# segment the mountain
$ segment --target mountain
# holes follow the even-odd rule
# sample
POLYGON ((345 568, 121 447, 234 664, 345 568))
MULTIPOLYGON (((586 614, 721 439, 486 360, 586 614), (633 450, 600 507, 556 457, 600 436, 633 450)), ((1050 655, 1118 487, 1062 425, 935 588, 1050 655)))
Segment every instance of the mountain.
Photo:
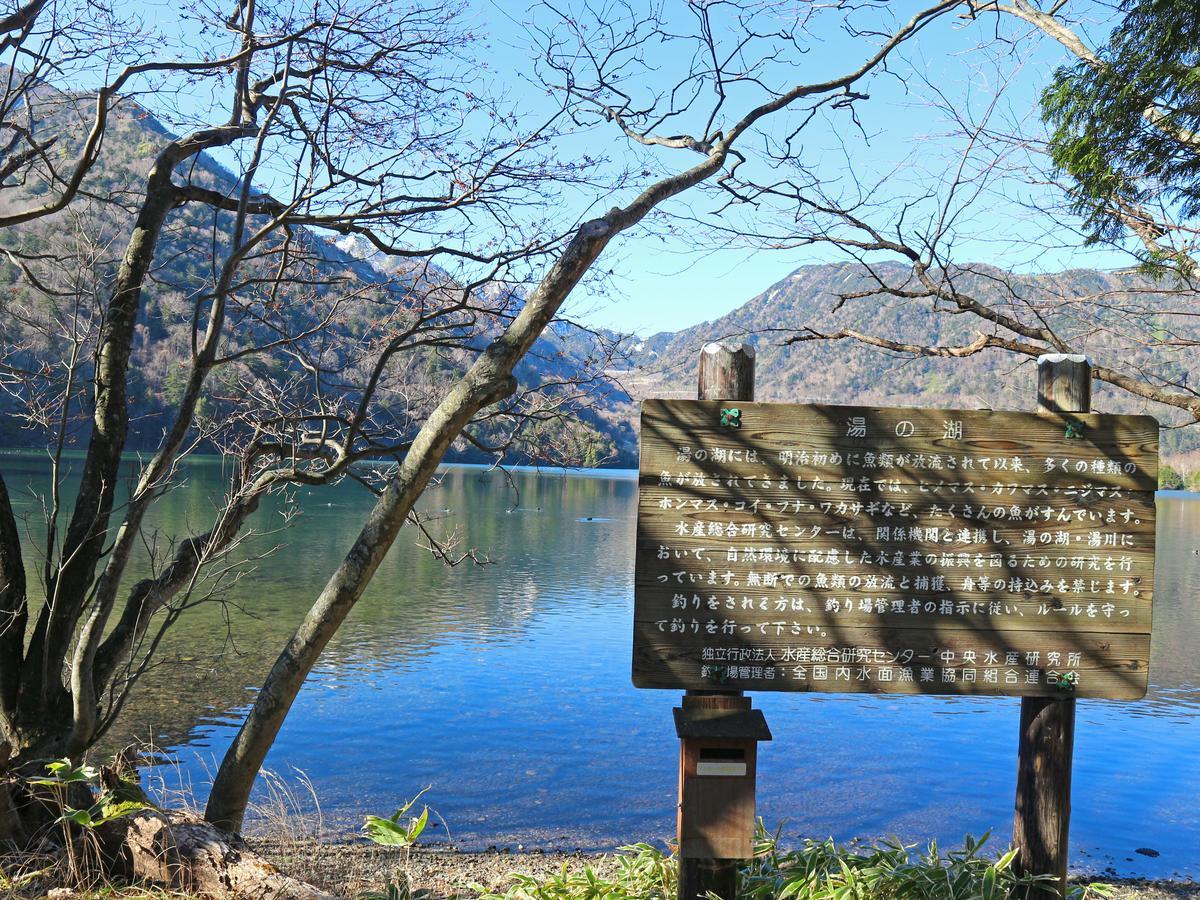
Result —
MULTIPOLYGON (((722 317, 676 332, 657 333, 635 346, 627 369, 612 373, 635 401, 649 396, 694 397, 700 347, 709 340, 744 339, 756 347, 756 398, 763 401, 966 408, 1029 409, 1034 403, 1035 376, 1031 360, 992 350, 959 359, 902 356, 852 340, 816 341, 785 345, 786 338, 807 327, 826 334, 847 328, 899 342, 927 345, 964 345, 977 337, 982 322, 977 317, 935 310, 930 301, 874 297, 841 301, 841 295, 867 290, 873 283, 865 267, 850 263, 804 266, 722 317)), ((1101 363, 1149 372, 1186 384, 1200 365, 1191 354, 1152 353, 1144 339, 1156 330, 1200 340, 1200 327, 1180 300, 1154 291, 1163 289, 1135 274, 1077 270, 1049 276, 1013 276, 981 265, 954 278, 960 290, 1026 318, 1034 305, 1060 333, 1101 363), (1063 303, 1061 298, 1111 298, 1129 296, 1137 311, 1102 302, 1063 303), (1163 314, 1157 310, 1182 308, 1185 313, 1163 314)), ((1181 415, 1096 381, 1092 407, 1099 412, 1150 413, 1165 423, 1187 421, 1181 415)), ((1200 427, 1163 430, 1163 453, 1178 454, 1200 447, 1200 427)), ((894 264, 873 267, 892 284, 902 284, 912 276, 905 266, 894 264)))
MULTIPOLYGON (((262 424, 286 416, 301 424, 317 393, 354 409, 380 347, 461 291, 447 272, 432 266, 396 262, 357 240, 331 241, 307 229, 293 229, 288 239, 265 243, 244 263, 228 307, 223 353, 300 335, 288 352, 244 356, 212 372, 198 416, 201 448, 214 452, 246 443, 262 424), (278 294, 269 287, 273 273, 286 257, 292 281, 278 294)), ((66 447, 82 447, 88 434, 92 357, 103 308, 129 238, 151 164, 172 133, 149 110, 126 98, 111 113, 99 159, 83 183, 79 197, 64 211, 0 231, 0 372, 0 446, 44 446, 64 414, 62 398, 71 387, 66 447), (63 362, 75 356, 79 362, 70 380, 63 362)), ((143 290, 129 377, 130 429, 128 450, 144 451, 158 445, 187 382, 192 350, 193 311, 204 303, 231 240, 233 216, 198 203, 184 203, 171 212, 156 250, 155 265, 143 290)), ((614 438, 631 446, 633 427, 611 415, 617 389, 601 375, 608 342, 574 329, 552 328, 541 338, 517 371, 532 419, 510 459, 560 462, 569 458, 597 464, 617 456, 614 438)), ((411 437, 446 390, 498 332, 520 298, 508 286, 490 285, 472 294, 470 309, 450 310, 389 362, 371 424, 392 443, 411 437)), ((65 167, 78 155, 94 109, 94 95, 63 91, 41 82, 29 96, 29 114, 41 139, 52 138, 52 162, 65 167)), ((50 198, 56 177, 36 164, 0 184, 0 213, 28 209, 50 198)), ((238 196, 240 178, 205 153, 175 177, 226 196, 238 196)), ((508 442, 508 422, 489 418, 472 429, 478 444, 461 441, 451 449, 451 459, 482 462, 493 457, 482 448, 508 442)), ((250 233, 263 220, 251 216, 250 233)))
MULTIPOLYGON (((648 396, 693 396, 700 347, 717 338, 743 338, 757 347, 757 397, 771 401, 1020 409, 1032 406, 1034 376, 1031 364, 992 350, 962 359, 906 358, 850 340, 785 345, 785 339, 805 327, 829 333, 846 327, 900 341, 952 346, 973 340, 980 320, 936 310, 928 300, 840 297, 872 286, 867 270, 853 263, 804 266, 719 319, 642 339, 556 324, 544 335, 517 373, 524 390, 543 387, 552 399, 511 460, 633 466, 637 460, 637 402, 648 396)), ((46 269, 46 278, 68 290, 63 296, 33 291, 12 257, 0 258, 0 346, 9 365, 34 371, 64 359, 64 344, 54 330, 72 296, 91 291, 101 298, 123 253, 142 184, 155 153, 171 134, 148 110, 126 101, 113 116, 99 163, 85 183, 85 197, 63 213, 0 232, 0 247, 46 269), (54 259, 87 259, 86 271, 65 271, 54 259)), ((1150 352, 1144 337, 1170 333, 1197 338, 1196 316, 1160 313, 1171 306, 1154 285, 1135 275, 1084 270, 1017 278, 982 265, 955 277, 961 287, 1024 318, 1035 309, 1096 358, 1186 383, 1197 364, 1189 357, 1150 352), (1123 309, 1100 302, 1067 302, 1055 298, 1107 298, 1132 289, 1140 309, 1123 309)), ((255 297, 235 314, 228 331, 234 347, 285 330, 296 333, 328 306, 336 289, 353 297, 339 306, 330 346, 321 348, 322 365, 358 379, 382 324, 412 308, 418 280, 454 288, 447 272, 397 262, 357 239, 327 241, 313 232, 294 236, 316 287, 288 298, 265 317, 255 297)), ((211 249, 225 240, 230 218, 189 203, 171 215, 144 298, 130 388, 132 413, 130 450, 155 447, 187 372, 193 299, 212 282, 211 249)), ((436 400, 499 326, 521 295, 511 286, 491 285, 476 293, 479 307, 493 318, 485 328, 460 319, 464 340, 452 347, 420 347, 404 355, 388 388, 398 400, 381 412, 398 434, 412 434, 436 400)), ((272 415, 277 405, 303 407, 308 383, 303 366, 292 358, 273 358, 214 375, 203 411, 206 422, 219 423, 237 414, 248 386, 285 382, 288 392, 267 402, 261 415, 272 415)), ((51 392, 11 383, 0 394, 0 445, 44 445, 46 424, 57 420, 51 392)), ((59 133, 58 159, 71 159, 92 109, 92 98, 44 86, 34 93, 31 112, 43 133, 59 133)), ((1173 424, 1180 418, 1097 382, 1093 406, 1099 411, 1150 412, 1173 424)), ((23 208, 49 191, 49 182, 35 175, 0 187, 0 212, 23 208)), ((214 160, 202 155, 188 173, 194 182, 229 195, 239 190, 238 178, 214 160)), ((1179 454, 1200 447, 1198 428, 1164 430, 1163 452, 1179 454)), ((77 425, 68 442, 78 445, 85 437, 87 396, 76 396, 77 425)), ((912 276, 902 265, 876 266, 876 273, 898 285, 912 276)), ((488 455, 460 441, 450 458, 479 461, 488 455)), ((501 424, 488 421, 477 435, 483 444, 503 434, 501 424)), ((272 260, 267 255, 249 270, 266 272, 272 260)), ((86 356, 75 382, 88 385, 86 356)), ((238 426, 244 434, 256 424, 251 416, 238 426)), ((92 312, 83 324, 93 330, 98 320, 92 312)))

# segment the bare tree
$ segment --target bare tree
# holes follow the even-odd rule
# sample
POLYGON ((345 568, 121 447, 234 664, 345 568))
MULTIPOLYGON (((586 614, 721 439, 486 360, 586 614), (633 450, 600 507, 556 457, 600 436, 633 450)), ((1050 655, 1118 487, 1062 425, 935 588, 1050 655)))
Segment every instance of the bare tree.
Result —
POLYGON ((255 777, 302 684, 327 643, 361 595, 456 433, 478 412, 514 390, 513 369, 613 239, 640 224, 672 200, 706 182, 723 180, 746 159, 742 150, 780 117, 792 117, 792 129, 802 129, 814 110, 835 102, 847 105, 859 96, 853 88, 882 65, 894 50, 958 4, 944 1, 917 10, 909 20, 877 37, 876 46, 849 70, 815 82, 788 82, 788 54, 803 51, 808 35, 808 19, 777 18, 774 7, 731 3, 690 5, 682 22, 666 21, 657 8, 644 15, 635 9, 572 12, 537 30, 543 42, 541 77, 559 93, 575 120, 584 124, 606 123, 634 146, 653 150, 642 175, 651 179, 631 199, 580 225, 554 260, 510 326, 485 351, 424 424, 350 550, 275 663, 219 769, 206 810, 206 819, 230 830, 240 828, 255 777), (648 49, 677 43, 670 51, 685 61, 677 82, 664 84, 648 49), (679 153, 700 158, 688 167, 673 166, 670 159, 679 153), (668 172, 652 178, 651 164, 668 172))
MULTIPOLYGON (((470 37, 451 8, 394 1, 334 0, 294 5, 242 0, 231 10, 203 10, 197 58, 133 63, 100 91, 100 135, 182 98, 168 118, 181 137, 164 134, 148 168, 128 167, 128 188, 89 190, 106 142, 91 152, 75 193, 48 215, 60 213, 86 195, 115 208, 111 257, 98 253, 96 300, 51 277, 60 252, 24 254, 18 229, 0 231, 27 297, 54 297, 56 313, 27 313, 25 332, 9 336, 10 390, 25 402, 29 422, 50 432, 54 485, 39 550, 45 603, 30 604, 19 523, 0 481, 0 727, 6 769, 20 773, 48 756, 78 756, 111 726, 168 627, 220 582, 255 510, 268 492, 294 484, 325 484, 351 474, 354 462, 391 456, 398 462, 360 534, 272 668, 217 776, 206 817, 225 828, 239 829, 254 778, 304 679, 369 581, 452 442, 464 439, 493 450, 511 440, 515 424, 560 415, 573 385, 520 389, 514 373, 608 246, 623 232, 656 226, 658 213, 706 182, 721 194, 777 133, 797 136, 821 109, 848 115, 867 98, 861 87, 907 42, 961 4, 959 0, 913 4, 901 20, 871 4, 787 5, 717 2, 663 9, 541 10, 529 32, 543 49, 534 71, 552 98, 522 117, 470 81, 470 37), (175 480, 181 459, 202 441, 223 448, 236 462, 227 495, 205 532, 179 536, 151 576, 131 583, 129 572, 151 508, 175 480), (152 300, 179 309, 188 328, 170 338, 180 356, 153 452, 123 489, 122 455, 131 445, 131 370, 145 350, 144 305, 152 300), (861 57, 841 71, 797 83, 793 64, 821 27, 850 28, 861 57), (357 240, 396 264, 386 279, 367 277, 351 260, 334 259, 321 234, 357 240), (59 493, 63 448, 72 434, 87 444, 78 493, 68 506, 59 493), (413 379, 414 367, 431 354, 445 354, 463 366, 452 378, 413 379), (580 137, 600 138, 637 162, 626 170, 579 149, 580 137), (202 260, 202 284, 174 283, 167 258, 181 255, 202 260), (57 366, 26 366, 34 334, 62 349, 57 366), (223 179, 208 154, 236 164, 236 177, 223 179), (656 53, 680 66, 667 87, 656 53)), ((6 794, 5 837, 37 824, 37 804, 6 794)), ((62 180, 32 159, 29 177, 51 186, 62 180)))
MULTIPOLYGON (((140 76, 163 70, 162 64, 150 60, 146 48, 155 46, 155 36, 133 16, 123 18, 107 5, 87 0, 31 0, 8 5, 0 23, 0 227, 19 225, 54 215, 88 192, 83 183, 99 159, 111 113, 122 104, 124 89, 140 76), (52 84, 98 83, 100 87, 86 97, 57 90, 52 84), (39 189, 34 197, 27 189, 36 184, 39 189)), ((192 65, 195 72, 220 67, 220 61, 198 61, 192 65)))
MULTIPOLYGON (((1085 40, 1082 18, 1112 12, 1102 3, 972 2, 968 17, 984 21, 1001 36, 988 83, 1001 86, 975 106, 937 84, 911 82, 948 123, 959 157, 945 160, 940 178, 926 179, 918 191, 903 193, 893 172, 869 178, 859 169, 834 184, 776 154, 778 166, 769 178, 743 170, 727 181, 729 209, 751 207, 761 213, 757 230, 739 237, 772 248, 823 247, 835 249, 858 265, 856 279, 836 296, 832 309, 846 323, 840 327, 816 327, 809 322, 778 329, 792 346, 817 341, 855 341, 901 358, 1027 360, 1048 353, 1085 353, 1092 357, 1094 377, 1131 403, 1163 409, 1169 422, 1179 425, 1200 421, 1200 394, 1188 379, 1191 358, 1200 342, 1194 307, 1198 291, 1189 259, 1196 229, 1164 194, 1156 199, 1152 190, 1089 198, 1089 211, 1116 226, 1097 232, 1080 213, 1080 186, 1054 165, 1046 133, 1027 109, 1006 110, 1003 91, 1012 71, 1028 65, 1025 50, 1039 39, 1050 38, 1088 68, 1105 64, 1085 40), (1053 270, 1014 275, 986 261, 963 257, 963 243, 989 238, 1025 245, 1025 257, 1034 262, 1062 248, 1102 245, 1128 262, 1123 268, 1080 279, 1053 270), (947 317, 948 342, 865 331, 854 323, 865 304, 925 309, 947 317), (1003 214, 1025 218, 1006 229, 1003 214)), ((1150 105, 1144 109, 1146 128, 1170 128, 1162 110, 1150 105)))
MULTIPOLYGON (((137 63, 99 92, 94 121, 79 96, 41 82, 30 115, 52 119, 61 147, 72 132, 83 134, 76 180, 47 205, 0 218, 0 233, 16 284, 6 297, 6 385, 26 423, 47 435, 52 471, 40 546, 24 548, 7 489, 0 489, 0 614, 0 739, 7 771, 22 772, 48 758, 80 755, 110 728, 169 626, 210 591, 205 571, 220 573, 264 495, 287 484, 325 484, 345 476, 357 460, 403 456, 439 382, 394 401, 415 359, 430 353, 468 354, 513 318, 521 300, 514 291, 479 291, 557 246, 554 227, 526 227, 525 208, 575 177, 548 153, 562 111, 552 110, 531 126, 518 128, 503 107, 479 99, 455 58, 471 41, 448 8, 397 3, 334 3, 262 9, 252 0, 213 17, 202 40, 219 49, 189 61, 137 63), (176 479, 180 459, 204 441, 232 452, 237 466, 223 503, 206 532, 170 537, 175 549, 147 578, 127 583, 150 509, 176 479), (176 380, 157 423, 162 432, 126 488, 121 454, 129 448, 131 362, 148 357, 144 306, 148 296, 177 306, 176 380), (196 119, 178 138, 159 132, 149 165, 115 159, 118 133, 152 114, 120 88, 170 100, 170 86, 224 90, 225 105, 209 111, 182 104, 176 117, 196 119), (318 233, 358 239, 405 264, 383 276, 342 255, 318 233), (87 446, 78 488, 69 502, 63 489, 65 447, 76 437, 87 446), (24 574, 26 557, 37 559, 45 601, 33 605, 24 574), (205 277, 175 285, 177 256, 192 257, 205 277), (234 178, 203 154, 236 147, 234 178), (77 241, 64 247, 63 225, 71 221, 77 241), (104 239, 83 239, 98 222, 104 239), (457 263, 470 279, 451 277, 457 263)), ((55 190, 63 176, 40 152, 27 160, 11 190, 19 198, 55 190)), ((1 837, 17 837, 39 824, 40 808, 5 787, 1 837)), ((508 408, 518 414, 562 393, 542 385, 508 408)))

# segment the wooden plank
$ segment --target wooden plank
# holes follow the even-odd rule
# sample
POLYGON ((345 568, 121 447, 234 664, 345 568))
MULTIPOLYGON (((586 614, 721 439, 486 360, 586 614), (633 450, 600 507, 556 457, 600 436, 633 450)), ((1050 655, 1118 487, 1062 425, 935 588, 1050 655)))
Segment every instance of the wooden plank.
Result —
POLYGON ((875 627, 835 627, 799 640, 787 635, 753 634, 716 635, 662 632, 646 623, 635 625, 634 685, 639 687, 822 692, 1104 697, 1134 700, 1144 695, 1147 684, 1146 643, 1141 637, 1102 631, 1049 634, 1034 632, 973 632, 957 629, 904 630, 875 627), (1073 689, 1050 685, 1050 678, 1075 673, 1073 689), (1036 664, 1029 665, 1032 652, 1038 654, 1036 664))
MULTIPOLYGON (((649 523, 684 511, 741 513, 753 519, 788 518, 801 515, 853 517, 860 516, 899 523, 917 514, 935 514, 947 519, 987 523, 1002 526, 1019 523, 1026 527, 1054 527, 1063 511, 1083 507, 1122 518, 1120 524, 1137 526, 1132 519, 1123 519, 1123 510, 1154 512, 1155 492, 1115 488, 1062 488, 967 484, 880 484, 872 491, 846 490, 831 482, 815 489, 797 489, 795 484, 744 478, 735 484, 690 480, 665 483, 656 477, 642 477, 638 489, 644 493, 643 518, 649 523)), ((1090 517, 1089 521, 1104 522, 1090 517)))
MULTIPOLYGON (((1093 602, 1074 604, 1057 610, 1049 604, 1025 601, 1001 603, 1002 613, 990 612, 995 601, 950 601, 955 611, 944 611, 940 600, 920 601, 921 611, 897 613, 885 598, 862 598, 832 597, 814 608, 779 610, 769 597, 751 599, 768 604, 767 610, 723 607, 715 610, 680 608, 675 597, 649 601, 635 615, 635 625, 674 634, 693 629, 718 632, 728 620, 751 629, 750 633, 800 638, 842 628, 886 628, 903 632, 936 629, 951 631, 1039 632, 1047 634, 1068 634, 1085 628, 1142 640, 1143 656, 1148 652, 1151 611, 1146 604, 1127 610, 1118 607, 1110 613, 1107 605, 1093 602), (875 608, 867 612, 860 603, 870 600, 875 608), (884 612, 878 612, 880 599, 889 606, 884 612)), ((911 600, 899 601, 911 610, 911 600)))
POLYGON ((1069 556, 1080 554, 1100 557, 1134 555, 1150 561, 1154 550, 1155 509, 1152 496, 1139 493, 1117 506, 1076 507, 1085 517, 1070 515, 1072 507, 1061 506, 1061 518, 1035 519, 1026 517, 986 518, 951 516, 937 504, 905 504, 889 516, 862 505, 838 504, 779 503, 759 494, 757 511, 736 508, 746 500, 716 498, 696 506, 661 489, 643 489, 638 528, 639 546, 653 549, 658 544, 710 549, 711 553, 739 547, 836 548, 854 555, 919 551, 923 555, 949 552, 979 554, 1069 556))
POLYGON ((676 733, 683 740, 699 739, 708 740, 770 741, 772 737, 761 710, 753 709, 697 708, 681 708, 674 709, 676 733))
POLYGON ((944 651, 976 644, 994 649, 1084 654, 1075 670, 1079 696, 1139 697, 1145 690, 1152 611, 1158 425, 1151 417, 655 400, 644 403, 635 587, 634 681, 638 686, 772 690, 830 690, 1061 695, 1061 688, 1034 681, 953 683, 939 680, 848 685, 841 678, 806 684, 795 678, 721 682, 699 654, 724 648, 714 638, 802 653, 821 650, 831 634, 873 634, 876 648, 907 644, 944 651), (740 427, 720 426, 722 411, 740 427))
POLYGON ((679 835, 681 858, 744 859, 753 856, 753 844, 755 805, 755 777, 704 776, 697 773, 699 756, 703 748, 735 748, 742 751, 748 771, 755 772, 757 744, 753 741, 708 741, 682 741, 683 784, 680 815, 681 827, 679 835))
POLYGON ((1002 483, 1068 485, 1084 480, 1092 484, 1152 491, 1157 488, 1158 423, 1153 417, 1075 414, 748 403, 738 403, 740 428, 720 428, 720 412, 731 405, 728 401, 647 400, 643 402, 641 432, 642 472, 656 474, 681 468, 743 475, 767 471, 779 476, 800 470, 828 481, 842 478, 846 468, 910 484, 994 480, 1002 483), (1067 422, 1081 423, 1079 438, 1066 438, 1067 422), (961 438, 944 437, 949 423, 961 424, 961 438), (1105 471, 1092 472, 1092 463, 1105 462, 1105 471), (969 469, 961 467, 964 457, 974 460, 969 469), (1021 459, 1022 469, 1011 468, 1013 458, 1021 459))

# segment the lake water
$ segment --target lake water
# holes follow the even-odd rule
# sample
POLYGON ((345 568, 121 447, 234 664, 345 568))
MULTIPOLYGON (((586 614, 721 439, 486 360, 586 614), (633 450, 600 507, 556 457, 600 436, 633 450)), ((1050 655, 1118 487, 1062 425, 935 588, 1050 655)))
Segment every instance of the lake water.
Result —
MULTIPOLYGON (((610 848, 629 841, 665 839, 673 835, 678 745, 670 716, 679 692, 635 690, 629 680, 636 487, 633 473, 503 473, 452 467, 420 504, 441 531, 458 530, 461 548, 477 547, 492 563, 447 568, 416 546, 417 535, 408 527, 304 688, 266 763, 289 784, 310 779, 331 832, 351 832, 366 813, 385 814, 423 788, 460 847, 610 848)), ((759 814, 790 836, 937 838, 954 843, 990 828, 1002 841, 1010 838, 1020 700, 892 696, 759 694, 754 702, 764 710, 776 739, 760 748, 759 814)), ((1142 702, 1079 701, 1073 794, 1072 859, 1077 867, 1151 876, 1200 877, 1200 677, 1196 663, 1200 643, 1200 502, 1164 493, 1159 502, 1158 562, 1150 693, 1142 702)), ((348 547, 373 499, 358 484, 296 494, 262 513, 251 548, 268 554, 226 597, 234 606, 200 609, 182 622, 162 654, 168 665, 152 674, 112 740, 153 738, 171 761, 147 775, 156 786, 185 787, 200 801, 248 702, 285 639, 348 547), (283 509, 302 511, 285 528, 283 509)), ((223 482, 219 461, 199 461, 187 468, 187 484, 162 502, 156 523, 172 530, 203 526, 223 482)), ((18 454, 0 459, 11 492, 31 514, 45 476, 45 459, 18 454)))

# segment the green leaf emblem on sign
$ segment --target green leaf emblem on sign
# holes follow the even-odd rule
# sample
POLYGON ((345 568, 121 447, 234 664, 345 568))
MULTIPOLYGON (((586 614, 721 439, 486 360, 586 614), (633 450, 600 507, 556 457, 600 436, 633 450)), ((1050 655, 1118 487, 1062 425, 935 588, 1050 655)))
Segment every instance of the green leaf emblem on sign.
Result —
POLYGON ((720 426, 726 428, 740 428, 741 422, 741 412, 739 408, 721 409, 720 426))
POLYGON ((1083 435, 1084 425, 1081 421, 1074 419, 1068 419, 1066 423, 1065 438, 1070 439, 1082 439, 1083 435))

